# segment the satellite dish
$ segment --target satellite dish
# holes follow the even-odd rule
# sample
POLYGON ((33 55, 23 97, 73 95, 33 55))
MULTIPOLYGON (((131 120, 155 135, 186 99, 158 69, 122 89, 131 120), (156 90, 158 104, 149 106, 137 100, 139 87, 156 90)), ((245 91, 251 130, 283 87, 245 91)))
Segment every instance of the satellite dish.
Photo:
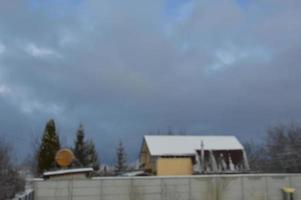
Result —
POLYGON ((60 150, 56 153, 55 160, 58 165, 62 167, 66 167, 70 165, 75 158, 74 154, 73 153, 70 149, 62 149, 60 150))

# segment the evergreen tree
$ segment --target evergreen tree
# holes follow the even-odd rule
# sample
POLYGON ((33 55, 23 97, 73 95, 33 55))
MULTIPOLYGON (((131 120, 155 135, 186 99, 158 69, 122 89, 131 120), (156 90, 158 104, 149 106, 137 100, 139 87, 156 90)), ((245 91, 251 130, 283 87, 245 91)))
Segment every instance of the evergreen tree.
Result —
POLYGON ((87 142, 85 140, 85 135, 83 125, 81 124, 78 129, 76 135, 75 145, 74 150, 74 154, 77 160, 77 164, 74 164, 78 167, 93 167, 96 171, 99 167, 98 156, 96 150, 95 151, 95 146, 92 140, 91 140, 87 142))
POLYGON ((74 153, 75 157, 77 160, 78 161, 77 166, 86 166, 86 154, 87 154, 85 146, 85 136, 84 129, 82 124, 81 123, 77 131, 76 135, 76 139, 74 143, 74 153))
POLYGON ((121 173, 127 170, 127 165, 126 154, 122 143, 121 141, 117 147, 116 152, 116 157, 115 172, 118 173, 116 174, 121 173))
POLYGON ((100 166, 98 159, 98 155, 95 149, 95 146, 92 140, 91 140, 87 143, 86 147, 87 151, 87 165, 88 167, 92 167, 94 170, 98 170, 99 168, 99 164, 100 166))
POLYGON ((45 127, 40 146, 37 155, 38 164, 37 169, 37 173, 41 174, 45 171, 49 170, 56 167, 55 159, 55 155, 56 153, 60 148, 60 144, 58 135, 56 131, 55 123, 53 119, 50 119, 47 123, 45 127))

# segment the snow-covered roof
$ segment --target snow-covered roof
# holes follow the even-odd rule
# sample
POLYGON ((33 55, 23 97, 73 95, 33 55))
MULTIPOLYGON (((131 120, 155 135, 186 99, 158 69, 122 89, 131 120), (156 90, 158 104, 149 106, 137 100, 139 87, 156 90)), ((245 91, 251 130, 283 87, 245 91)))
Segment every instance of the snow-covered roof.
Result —
POLYGON ((74 169, 71 169, 61 170, 46 172, 43 173, 43 176, 54 176, 67 174, 80 173, 92 172, 93 170, 93 168, 78 168, 74 169))
POLYGON ((196 151, 201 149, 201 144, 203 141, 204 147, 203 145, 204 150, 243 150, 243 146, 240 143, 235 136, 195 136, 183 135, 179 136, 171 135, 148 135, 144 136, 144 140, 149 150, 151 155, 155 156, 172 155, 194 155, 196 151))

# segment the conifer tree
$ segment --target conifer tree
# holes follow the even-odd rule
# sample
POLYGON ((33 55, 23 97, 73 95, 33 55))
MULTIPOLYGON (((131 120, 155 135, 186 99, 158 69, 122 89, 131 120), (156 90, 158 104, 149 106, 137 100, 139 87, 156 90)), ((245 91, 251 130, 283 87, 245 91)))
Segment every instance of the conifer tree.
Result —
POLYGON ((99 165, 98 155, 95 149, 95 146, 92 140, 90 140, 87 144, 86 146, 87 150, 87 165, 88 167, 92 167, 94 170, 98 170, 100 163, 99 165))
POLYGON ((56 153, 60 148, 60 143, 58 135, 56 131, 55 123, 53 119, 50 119, 47 123, 45 127, 40 146, 37 155, 38 164, 37 169, 37 173, 41 174, 45 171, 47 171, 56 167, 55 159, 55 155, 56 153))
POLYGON ((92 140, 86 142, 85 138, 85 134, 84 129, 82 124, 81 124, 78 129, 76 135, 76 139, 74 145, 74 154, 77 160, 77 164, 74 164, 78 167, 93 167, 96 171, 99 167, 99 164, 98 157, 97 153, 95 149, 95 146, 92 140))
POLYGON ((87 154, 85 146, 85 136, 84 129, 82 124, 81 123, 77 131, 76 135, 76 139, 74 143, 74 152, 75 158, 76 158, 78 162, 77 167, 84 166, 86 165, 86 154, 87 154))
POLYGON ((115 171, 117 174, 120 173, 125 172, 127 169, 127 163, 125 150, 123 146, 123 142, 122 144, 121 140, 117 147, 116 152, 116 158, 115 171))

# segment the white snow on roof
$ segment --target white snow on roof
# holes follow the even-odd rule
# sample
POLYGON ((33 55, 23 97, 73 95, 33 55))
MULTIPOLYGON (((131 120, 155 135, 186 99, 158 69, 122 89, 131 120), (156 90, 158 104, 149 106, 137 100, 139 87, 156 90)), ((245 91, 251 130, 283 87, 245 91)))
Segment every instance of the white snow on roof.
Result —
POLYGON ((204 146, 204 150, 243 150, 243 146, 240 143, 235 136, 193 136, 183 135, 179 136, 171 135, 148 135, 143 137, 144 138, 151 155, 155 156, 170 155, 194 155, 196 150, 201 150, 201 142, 203 141, 204 146))
POLYGON ((92 172, 93 170, 93 168, 79 168, 75 169, 72 169, 60 170, 48 172, 44 172, 43 175, 44 176, 48 176, 61 175, 66 174, 79 173, 92 172))

